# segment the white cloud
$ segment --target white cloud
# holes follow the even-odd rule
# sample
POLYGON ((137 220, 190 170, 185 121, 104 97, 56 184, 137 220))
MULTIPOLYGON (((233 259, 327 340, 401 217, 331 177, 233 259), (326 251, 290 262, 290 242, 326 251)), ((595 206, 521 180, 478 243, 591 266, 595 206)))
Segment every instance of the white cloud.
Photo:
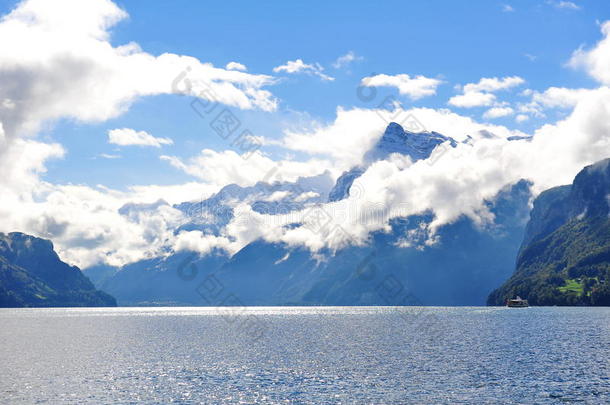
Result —
POLYGON ((513 135, 525 135, 517 131, 511 131, 504 127, 490 124, 479 123, 468 117, 461 116, 445 109, 438 110, 426 108, 419 108, 404 110, 399 108, 390 113, 384 110, 354 108, 349 110, 338 107, 335 120, 328 124, 316 124, 313 129, 302 131, 286 131, 282 146, 285 148, 329 158, 340 171, 360 164, 363 156, 381 137, 386 126, 392 121, 401 123, 403 119, 411 116, 416 118, 424 127, 441 133, 459 140, 464 140, 468 134, 475 137, 485 132, 492 132, 502 137, 507 137, 513 135))
POLYGON ((287 61, 286 64, 278 66, 273 68, 273 72, 277 73, 284 72, 290 74, 304 73, 305 74, 312 75, 320 77, 323 81, 333 81, 334 78, 323 73, 324 69, 319 63, 312 64, 308 64, 304 63, 302 59, 298 59, 294 61, 287 61))
POLYGON ((537 58, 537 56, 532 54, 526 53, 523 55, 532 62, 534 62, 537 58))
POLYGON ((279 201, 291 195, 291 191, 277 191, 262 199, 262 201, 272 202, 279 201))
POLYGON ((489 106, 503 107, 497 105, 494 92, 510 89, 525 83, 525 80, 517 76, 500 78, 495 77, 491 78, 482 78, 476 83, 470 83, 463 86, 463 94, 454 96, 449 99, 448 104, 458 107, 467 108, 489 106))
POLYGON ((561 0, 547 0, 547 4, 549 4, 555 7, 560 9, 575 10, 580 10, 581 8, 580 6, 575 3, 571 1, 561 0))
MULTIPOLYGON (((232 252, 257 238, 307 246, 313 250, 343 246, 341 238, 327 232, 314 232, 304 227, 282 227, 303 220, 304 211, 274 216, 255 213, 248 205, 236 206, 237 217, 226 226, 222 235, 210 236, 197 231, 173 233, 185 218, 169 204, 206 197, 226 183, 250 185, 264 178, 276 167, 284 180, 295 180, 298 176, 313 175, 332 167, 334 175, 360 162, 364 152, 378 140, 390 117, 400 123, 400 116, 413 115, 428 128, 462 141, 470 134, 475 140, 453 148, 437 147, 432 159, 415 162, 394 158, 374 163, 354 185, 361 191, 345 200, 322 205, 354 240, 364 244, 373 230, 387 230, 389 218, 431 211, 436 215, 430 232, 464 214, 483 226, 494 219, 483 203, 506 185, 524 178, 533 180, 535 193, 556 185, 569 183, 582 167, 607 156, 610 146, 610 87, 586 90, 552 88, 542 93, 528 93, 538 105, 574 109, 565 119, 540 127, 530 141, 507 141, 508 136, 525 134, 502 126, 483 123, 447 110, 417 109, 389 111, 338 108, 334 122, 316 123, 310 131, 287 131, 280 142, 285 148, 312 155, 299 162, 287 160, 276 161, 258 152, 246 160, 233 151, 216 152, 207 149, 191 159, 163 158, 203 182, 172 186, 138 186, 123 192, 106 188, 52 184, 41 179, 47 161, 65 155, 62 146, 13 137, 17 133, 34 130, 45 120, 66 117, 86 121, 104 120, 122 112, 135 97, 167 91, 151 88, 149 72, 166 63, 133 47, 114 48, 107 42, 108 28, 125 15, 110 2, 89 2, 91 9, 74 2, 77 11, 82 8, 83 18, 76 23, 55 10, 57 2, 29 2, 25 5, 38 4, 44 18, 25 18, 29 24, 14 16, 0 22, 0 38, 22 38, 4 34, 26 33, 25 24, 41 31, 40 53, 30 52, 38 45, 24 36, 23 53, 20 57, 11 42, 0 48, 0 76, 7 87, 0 88, 0 139, 5 153, 0 161, 0 231, 18 230, 53 239, 63 259, 83 267, 102 261, 117 265, 167 253, 169 249, 195 249, 206 253, 217 247, 232 252), (42 31, 65 41, 58 43, 46 41, 42 31), (67 32, 64 39, 56 31, 65 24, 67 32), (97 89, 94 84, 109 82, 109 89, 97 89), (21 103, 33 101, 31 113, 21 103), (46 92, 39 85, 50 82, 46 92), (127 203, 134 208, 121 212, 127 203), (40 62, 45 69, 33 70, 40 62)), ((242 73, 213 68, 194 59, 172 55, 180 67, 193 66, 186 76, 193 86, 181 87, 184 93, 194 94, 196 76, 203 80, 202 72, 217 74, 223 88, 232 86, 246 97, 231 100, 244 108, 268 108, 274 102, 260 88, 271 79, 242 73)), ((606 38, 589 51, 580 50, 572 57, 603 84, 608 85, 606 43, 609 23, 603 27, 606 38)), ((475 82, 464 95, 476 93, 489 94, 518 85, 504 79, 475 82)), ((532 106, 519 106, 519 119, 532 106)), ((222 96, 230 101, 233 89, 222 96)), ((494 102, 493 108, 509 108, 494 102)), ((31 14, 25 6, 21 13, 31 14)))
POLYGON ((146 258, 167 254, 167 247, 173 245, 175 237, 173 232, 184 220, 181 213, 164 202, 157 202, 162 198, 171 204, 206 197, 214 190, 195 184, 176 186, 141 186, 122 192, 100 186, 94 187, 71 185, 57 185, 41 180, 40 175, 46 171, 46 161, 64 156, 64 149, 56 144, 47 144, 30 140, 16 139, 5 152, 5 159, 0 159, 0 171, 6 176, 0 183, 0 232, 9 232, 17 230, 52 240, 62 259, 79 266, 84 267, 103 262, 113 265, 121 265, 146 258), (146 205, 123 215, 118 210, 127 203, 146 205))
POLYGON ((576 68, 583 68, 594 78, 601 83, 606 85, 610 85, 610 21, 606 21, 601 26, 601 30, 604 38, 600 41, 590 50, 586 50, 581 48, 574 52, 569 62, 569 65, 576 68))
POLYGON ((383 74, 362 78, 361 85, 367 87, 378 87, 383 86, 396 87, 401 95, 406 95, 413 100, 415 100, 436 94, 436 89, 442 82, 441 80, 427 77, 420 75, 412 77, 407 74, 399 74, 394 76, 383 74))
POLYGON ((545 111, 549 109, 570 109, 577 105, 579 101, 587 97, 594 90, 590 89, 576 89, 553 87, 549 87, 546 91, 540 92, 529 89, 524 90, 521 95, 526 97, 530 97, 530 101, 517 104, 517 109, 520 113, 527 114, 540 118, 546 117, 545 111))
POLYGON ((155 137, 144 131, 139 131, 129 128, 122 128, 120 129, 113 129, 108 131, 109 143, 124 146, 134 145, 139 146, 150 146, 159 148, 163 145, 172 145, 173 141, 169 138, 155 137))
POLYGON ((243 64, 237 62, 231 61, 233 62, 226 63, 228 64, 224 67, 228 70, 234 70, 243 71, 247 71, 247 67, 243 64))
POLYGON ((275 177, 268 179, 278 169, 282 176, 282 181, 295 181, 299 177, 306 177, 320 174, 329 169, 336 170, 331 162, 319 159, 314 159, 302 162, 291 160, 284 160, 276 161, 260 153, 255 153, 246 158, 231 150, 219 152, 209 149, 204 149, 196 156, 185 161, 173 156, 161 156, 161 159, 167 161, 173 166, 198 179, 207 184, 219 187, 229 184, 236 184, 242 186, 251 186, 262 180, 280 180, 275 177))
MULTIPOLYGON (((433 211, 436 217, 429 231, 432 236, 437 227, 453 221, 461 215, 466 215, 482 226, 494 220, 484 203, 504 186, 525 177, 535 182, 535 193, 556 185, 568 183, 583 166, 606 156, 610 142, 610 90, 604 87, 591 92, 577 102, 573 114, 554 125, 545 125, 537 131, 531 141, 507 141, 508 136, 525 134, 500 126, 484 124, 445 110, 413 109, 404 112, 414 115, 427 126, 461 141, 468 135, 474 136, 474 141, 436 150, 432 160, 410 163, 407 159, 376 162, 355 184, 361 192, 345 200, 322 206, 355 242, 366 243, 371 231, 388 229, 388 220, 394 217, 433 211)), ((18 175, 11 186, 0 193, 0 222, 4 229, 20 229, 34 234, 53 238, 63 258, 73 263, 86 266, 104 259, 111 264, 120 264, 160 254, 169 246, 175 249, 196 249, 205 253, 217 247, 232 253, 257 238, 306 246, 314 251, 324 247, 339 248, 347 241, 335 234, 311 231, 304 227, 287 229, 282 226, 301 221, 308 211, 298 211, 283 215, 266 215, 255 213, 247 204, 235 206, 236 216, 219 235, 212 237, 194 232, 175 236, 172 231, 184 218, 167 204, 155 204, 147 209, 140 209, 127 216, 118 214, 119 207, 138 198, 151 202, 163 195, 176 198, 176 202, 192 199, 169 190, 132 190, 128 193, 78 186, 56 186, 37 180, 37 173, 44 171, 43 160, 63 154, 60 148, 42 144, 27 143, 35 149, 21 151, 32 162, 19 169, 20 173, 30 173, 30 179, 18 175), (16 203, 23 207, 17 214, 11 209, 16 203)), ((325 138, 339 145, 344 142, 343 148, 374 143, 387 124, 380 119, 380 111, 360 109, 339 110, 335 122, 318 128, 314 133, 286 134, 286 139, 302 142, 296 147, 310 150, 325 138), (376 134, 358 134, 367 128, 376 128, 376 134), (350 134, 348 122, 361 128, 350 134), (360 140, 349 144, 354 136, 360 140)), ((244 167, 243 159, 234 152, 203 151, 200 157, 187 163, 176 160, 176 164, 211 183, 218 178, 218 184, 237 182, 247 185, 264 178, 277 163, 259 154, 252 155, 244 167), (204 168, 214 168, 216 172, 206 173, 204 168)), ((279 169, 286 181, 324 165, 317 163, 283 161, 279 169)), ((208 195, 214 186, 208 185, 201 195, 208 195)), ((342 156, 341 152, 329 150, 329 155, 342 156)))
POLYGON ((532 101, 548 108, 573 108, 581 100, 589 95, 592 90, 588 89, 575 89, 565 88, 551 87, 541 93, 537 92, 532 92, 532 101))
POLYGON ((519 114, 515 116, 515 121, 519 123, 522 123, 529 120, 530 118, 528 115, 524 114, 519 114))
POLYGON ((177 236, 174 242, 173 247, 175 251, 185 251, 198 252, 201 254, 205 254, 209 253, 214 249, 223 249, 231 252, 231 242, 225 237, 219 237, 212 235, 208 235, 204 234, 200 231, 182 231, 177 236))
POLYGON ((450 98, 448 102, 449 104, 457 107, 468 108, 484 106, 489 106, 495 103, 496 97, 495 95, 490 93, 476 92, 471 92, 463 94, 454 96, 450 98))
POLYGON ((104 158, 105 159, 118 159, 122 157, 121 155, 115 154, 110 154, 102 153, 97 156, 104 158))
POLYGON ((493 107, 485 112, 483 115, 483 118, 488 119, 493 119, 497 118, 504 117, 514 114, 514 110, 512 108, 508 107, 493 107))
POLYGON ((502 11, 505 12, 513 12, 515 11, 513 7, 511 5, 505 4, 502 7, 502 11))
POLYGON ((309 191, 301 194, 294 199, 295 202, 301 202, 306 201, 313 198, 319 197, 321 195, 318 193, 313 191, 309 191))
POLYGON ((512 77, 496 78, 498 77, 488 78, 483 78, 477 83, 470 83, 465 85, 463 89, 464 93, 485 91, 486 92, 494 92, 502 90, 506 90, 517 86, 526 82, 523 78, 516 76, 510 76, 512 77))
POLYGON ((6 147, 7 139, 4 130, 2 122, 0 120, 0 150, 4 149, 6 147))
MULTIPOLYGON (((109 0, 59 0, 52 2, 41 0, 29 0, 18 4, 14 10, 0 20, 0 80, 3 84, 0 88, 0 172, 0 230, 8 232, 17 230, 52 239, 61 257, 73 264, 86 266, 103 261, 115 266, 164 253, 174 240, 174 229, 183 221, 182 214, 165 203, 125 216, 118 211, 126 203, 140 202, 151 203, 162 197, 171 203, 193 200, 217 190, 215 186, 192 183, 174 186, 140 186, 121 192, 100 186, 94 187, 52 184, 41 179, 49 159, 62 157, 65 152, 61 146, 28 140, 22 137, 36 133, 42 124, 63 118, 86 122, 100 122, 121 115, 138 97, 161 94, 187 94, 209 99, 244 109, 255 108, 274 110, 277 101, 263 87, 273 83, 274 79, 268 76, 218 69, 193 57, 170 54, 155 56, 142 51, 135 42, 115 48, 109 41, 109 29, 128 15, 109 0)), ((151 143, 148 134, 136 133, 136 140, 151 143)), ((153 143, 169 143, 167 139, 152 138, 153 143)), ((116 141, 125 143, 125 136, 119 136, 116 141)), ((110 158, 115 156, 106 154, 99 157, 110 158)))
POLYGON ((99 122, 115 117, 126 111, 137 98, 161 94, 185 94, 214 99, 225 104, 245 109, 259 108, 265 110, 274 110, 277 102, 264 87, 275 82, 272 77, 216 68, 193 57, 167 53, 157 56, 145 52, 135 43, 114 47, 109 41, 109 29, 127 17, 127 13, 109 0, 59 0, 51 2, 44 0, 28 0, 21 3, 0 21, 0 80, 3 84, 0 89, 0 120, 8 137, 35 133, 43 122, 64 118, 69 118, 84 122, 99 122))
MULTIPOLYGON (((610 88, 603 87, 592 92, 578 102, 572 114, 564 120, 541 127, 529 141, 510 141, 503 136, 480 136, 473 142, 461 143, 455 148, 443 148, 435 151, 432 159, 412 163, 381 161, 372 165, 354 184, 362 192, 345 200, 325 204, 320 207, 331 216, 333 224, 339 225, 353 242, 366 243, 371 231, 387 231, 389 218, 417 214, 432 211, 436 216, 427 231, 434 242, 434 233, 438 227, 454 221, 463 214, 482 226, 492 223, 493 217, 484 202, 492 198, 505 186, 523 179, 532 180, 534 195, 553 186, 570 183, 577 172, 586 165, 606 157, 610 148, 610 88)), ((294 245, 303 245, 315 251, 323 247, 335 248, 343 245, 329 230, 334 229, 331 225, 318 233, 304 227, 285 229, 281 226, 304 220, 308 211, 294 212, 284 216, 269 216, 258 214, 244 206, 240 212, 241 217, 235 219, 226 229, 239 245, 261 237, 272 242, 283 242, 294 245)), ((467 123, 469 119, 450 113, 442 114, 435 113, 433 122, 441 127, 456 129, 455 122, 467 123)), ((471 132, 462 126, 458 130, 463 134, 471 132)), ((354 110, 352 114, 367 113, 361 110, 354 110)), ((510 133, 496 126, 497 132, 510 133)), ((470 120, 470 125, 485 126, 470 120)))
MULTIPOLYGON (((39 175, 46 172, 45 162, 50 159, 56 159, 61 158, 65 155, 65 151, 61 145, 55 143, 49 144, 38 142, 31 140, 17 139, 9 144, 5 144, 3 149, 4 155, 0 162, 0 172, 3 176, 0 180, 0 200, 5 198, 8 199, 14 194, 29 193, 36 191, 36 186, 39 175), (9 190, 13 190, 12 194, 9 190)), ((26 199, 15 198, 12 203, 4 199, 0 205, 0 213, 7 215, 21 206, 20 201, 26 201, 26 199)))
POLYGON ((161 200, 167 201, 169 205, 178 204, 187 201, 201 200, 207 198, 219 190, 221 186, 211 184, 204 184, 200 182, 189 182, 189 183, 170 185, 138 185, 129 187, 129 201, 142 203, 161 200))
POLYGON ((363 57, 359 56, 358 56, 352 51, 348 51, 345 55, 339 56, 335 62, 331 65, 336 69, 339 69, 343 67, 347 66, 353 62, 363 60, 363 57))

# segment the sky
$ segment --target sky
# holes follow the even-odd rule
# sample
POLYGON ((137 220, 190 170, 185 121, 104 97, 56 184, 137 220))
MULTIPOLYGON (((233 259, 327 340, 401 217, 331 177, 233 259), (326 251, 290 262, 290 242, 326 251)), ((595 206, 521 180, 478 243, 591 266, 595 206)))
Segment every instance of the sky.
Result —
MULTIPOLYGON (((20 2, 0 0, 0 151, 1 231, 22 231, 53 239, 64 259, 84 267, 98 263, 121 265, 177 247, 173 225, 181 220, 171 204, 204 198, 228 184, 253 185, 279 164, 286 180, 326 173, 333 179, 357 164, 391 121, 414 117, 422 129, 439 132, 461 141, 468 136, 482 140, 472 149, 456 148, 428 167, 410 162, 382 162, 369 169, 362 180, 388 208, 387 220, 396 215, 391 207, 408 202, 412 214, 431 208, 438 216, 433 228, 467 214, 482 223, 490 220, 481 203, 500 188, 523 177, 532 180, 536 191, 569 182, 579 169, 609 154, 610 137, 602 123, 609 121, 610 47, 610 4, 603 0, 442 1, 328 2, 226 2, 70 0, 20 2), (123 218, 117 211, 126 203, 151 203, 163 198, 168 204, 137 219, 123 218), (218 117, 240 123, 232 134, 224 133, 218 117), (421 198, 401 194, 405 187, 417 187, 421 198), (521 143, 507 143, 510 136, 534 137, 521 143)), ((233 229, 229 226, 223 235, 181 235, 205 250, 216 243, 232 252, 256 238, 303 244, 315 250, 330 243, 327 235, 279 235, 277 229, 233 229)), ((345 224, 359 241, 388 224, 345 224)))

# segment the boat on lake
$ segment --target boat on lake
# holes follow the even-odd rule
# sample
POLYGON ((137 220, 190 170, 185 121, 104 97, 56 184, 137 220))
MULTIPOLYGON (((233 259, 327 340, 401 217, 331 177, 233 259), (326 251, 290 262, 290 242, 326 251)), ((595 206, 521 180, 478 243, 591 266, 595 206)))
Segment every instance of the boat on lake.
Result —
POLYGON ((516 308, 521 308, 528 307, 529 305, 527 300, 518 296, 514 299, 508 299, 506 303, 507 307, 516 308))

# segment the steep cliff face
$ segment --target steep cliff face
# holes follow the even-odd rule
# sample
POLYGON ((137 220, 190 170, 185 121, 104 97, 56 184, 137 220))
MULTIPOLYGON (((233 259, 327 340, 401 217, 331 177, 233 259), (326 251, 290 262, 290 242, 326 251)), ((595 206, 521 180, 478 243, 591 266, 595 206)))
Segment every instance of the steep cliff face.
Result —
POLYGON ((116 306, 116 302, 113 297, 101 291, 96 290, 91 282, 77 267, 71 266, 61 261, 54 250, 50 241, 19 233, 0 234, 0 307, 42 307, 65 306, 116 306))
POLYGON ((488 305, 502 305, 507 298, 517 295, 527 298, 533 305, 610 305, 610 220, 609 216, 610 192, 610 158, 583 169, 576 177, 572 185, 554 188, 543 193, 536 199, 517 261, 517 268, 513 276, 489 296, 488 305))

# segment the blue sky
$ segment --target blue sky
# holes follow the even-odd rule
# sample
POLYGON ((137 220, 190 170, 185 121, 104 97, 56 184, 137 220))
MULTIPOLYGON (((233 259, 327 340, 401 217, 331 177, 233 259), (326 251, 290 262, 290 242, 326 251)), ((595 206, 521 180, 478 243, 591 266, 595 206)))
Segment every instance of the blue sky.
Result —
POLYGON ((433 212, 435 220, 425 230, 432 240, 437 229, 465 215, 483 227, 494 223, 487 204, 503 188, 526 178, 532 183, 532 195, 568 182, 585 166, 607 157, 610 149, 610 5, 607 0, 573 0, 322 2, 232 2, 72 0, 0 1, 0 174, 0 232, 20 231, 53 240, 62 258, 83 268, 102 262, 118 266, 171 251, 190 250, 205 254, 218 247, 232 254, 255 240, 306 246, 311 250, 342 247, 333 234, 315 233, 283 225, 299 222, 299 210, 283 215, 262 215, 251 208, 255 198, 270 202, 282 198, 349 213, 332 217, 338 226, 350 233, 350 240, 365 244, 371 232, 384 230, 394 218, 433 212), (229 202, 237 215, 214 235, 196 231, 177 231, 188 218, 173 205, 205 199, 227 185, 252 186, 261 180, 278 181, 288 182, 314 176, 318 188, 300 194, 258 195, 229 202), (458 141, 437 146, 429 159, 415 161, 396 153, 376 162, 363 162, 363 156, 377 143, 390 119, 406 124, 406 117, 458 141), (361 192, 331 203, 326 197, 339 175, 361 164, 364 172, 353 184, 361 192), (243 155, 233 144, 240 134, 263 145, 255 153, 243 155), (384 209, 374 222, 361 220, 370 204, 384 209), (228 135, 215 117, 230 118, 240 126, 228 135), (199 116, 190 105, 213 107, 214 111, 199 116))
MULTIPOLYGON (((482 77, 520 76, 527 81, 520 89, 543 90, 551 86, 592 87, 595 83, 587 76, 564 65, 580 45, 590 46, 600 39, 599 22, 610 18, 610 7, 606 1, 580 1, 580 9, 564 8, 545 1, 457 1, 435 1, 341 2, 313 1, 306 5, 289 2, 250 2, 124 1, 117 3, 131 16, 112 29, 111 43, 116 46, 136 41, 144 51, 156 55, 168 52, 193 56, 220 67, 233 60, 246 65, 249 72, 273 75, 282 79, 268 89, 280 100, 277 112, 237 111, 252 132, 271 138, 279 138, 284 128, 297 124, 305 117, 325 122, 334 120, 337 106, 375 107, 376 99, 366 104, 355 96, 361 78, 375 74, 397 74, 422 75, 443 80, 436 95, 413 101, 389 87, 380 88, 380 94, 394 94, 407 106, 447 107, 447 100, 458 93, 454 85, 476 82, 482 77), (306 63, 319 63, 335 81, 322 81, 317 76, 273 74, 274 67, 299 58, 306 63), (334 69, 332 64, 350 50, 359 58, 345 67, 334 69)), ((221 150, 227 147, 193 112, 184 97, 168 95, 140 98, 125 114, 99 124, 76 123, 72 120, 61 120, 43 133, 42 138, 60 142, 68 150, 65 159, 49 162, 48 181, 91 185, 100 184, 121 189, 134 184, 171 184, 187 181, 190 177, 157 158, 163 153, 187 158, 203 148, 221 150), (119 147, 107 143, 106 131, 123 127, 144 130, 157 137, 171 137, 175 144, 161 148, 119 147), (101 159, 98 154, 121 155, 116 159, 101 159)), ((531 132, 543 122, 555 119, 552 114, 544 119, 534 119, 518 125, 513 117, 497 118, 493 122, 531 132)), ((485 107, 454 110, 479 119, 485 107)), ((502 94, 502 100, 519 101, 519 91, 502 94)), ((7 13, 15 4, 3 0, 2 9, 7 13)))

